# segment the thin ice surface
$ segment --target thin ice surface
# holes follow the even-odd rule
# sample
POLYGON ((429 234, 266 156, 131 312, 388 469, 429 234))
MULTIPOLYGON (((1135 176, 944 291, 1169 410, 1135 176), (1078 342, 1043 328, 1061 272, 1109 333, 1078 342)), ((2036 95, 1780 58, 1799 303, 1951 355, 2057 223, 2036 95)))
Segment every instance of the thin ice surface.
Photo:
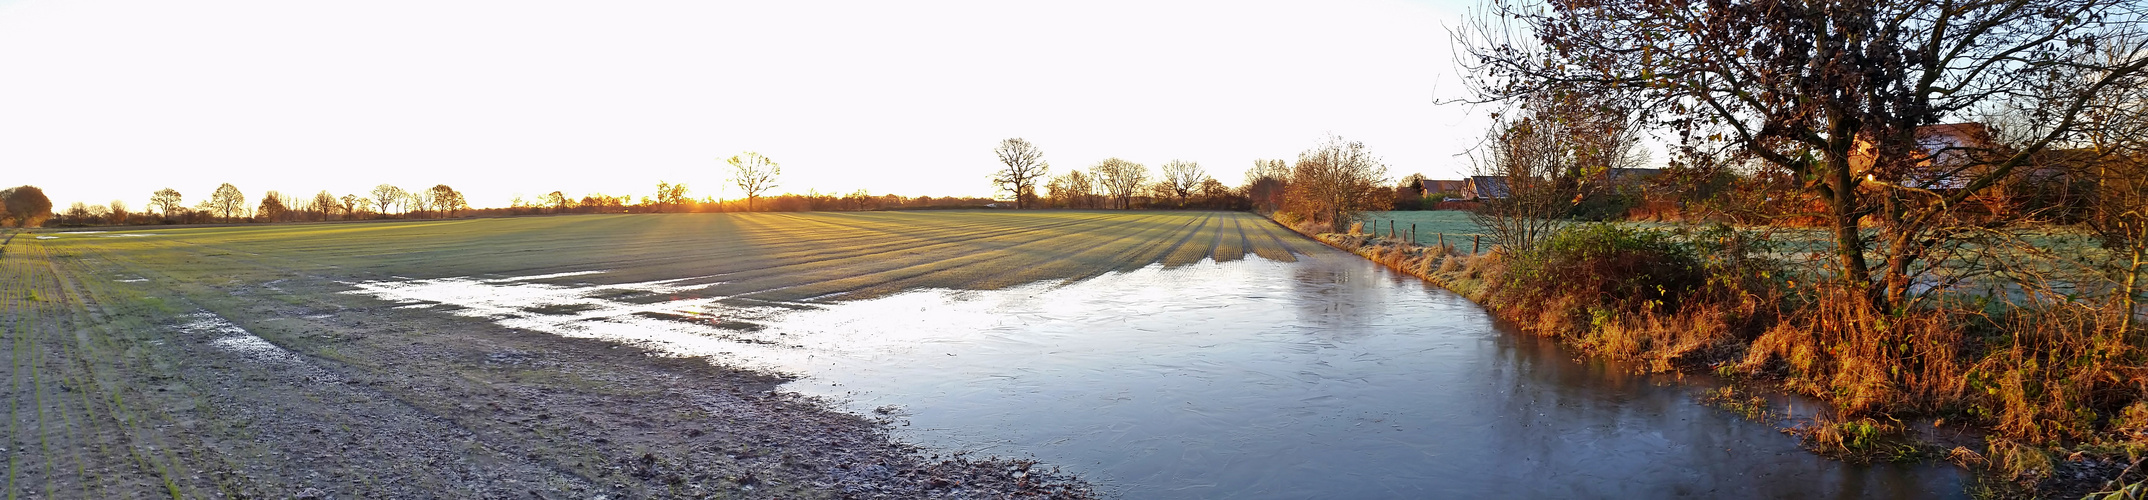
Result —
POLYGON ((1595 363, 1578 363, 1558 348, 1497 328, 1481 307, 1355 259, 1294 262, 1244 261, 1166 269, 1160 265, 1064 285, 1038 284, 988 291, 924 290, 818 308, 737 308, 675 281, 570 285, 462 278, 355 283, 356 292, 413 305, 439 304, 454 314, 487 318, 509 327, 623 342, 804 376, 787 389, 845 400, 853 411, 894 414, 904 438, 941 448, 1030 457, 1067 468, 1131 498, 1288 497, 1771 497, 1930 497, 1960 493, 1960 473, 1946 466, 1852 466, 1812 456, 1774 428, 1698 405, 1690 385, 1595 363), (766 326, 748 331, 718 326, 740 321, 766 326), (694 323, 649 316, 722 319, 694 323))

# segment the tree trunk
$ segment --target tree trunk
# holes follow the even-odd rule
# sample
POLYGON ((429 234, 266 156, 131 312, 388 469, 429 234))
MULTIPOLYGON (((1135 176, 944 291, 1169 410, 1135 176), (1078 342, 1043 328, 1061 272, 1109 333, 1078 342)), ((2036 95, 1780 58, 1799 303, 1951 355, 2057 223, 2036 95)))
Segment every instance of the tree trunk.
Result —
POLYGON ((1825 180, 1829 188, 1825 195, 1834 232, 1836 251, 1840 275, 1844 285, 1854 289, 1864 289, 1867 301, 1877 299, 1878 288, 1872 286, 1866 260, 1863 253, 1864 242, 1858 226, 1861 215, 1857 213, 1855 201, 1857 197, 1858 183, 1849 167, 1847 147, 1831 148, 1828 153, 1829 169, 1825 180))
POLYGON ((2123 280, 2121 321, 2118 334, 2123 338, 2131 335, 2136 314, 2137 282, 2144 264, 2144 257, 2148 257, 2148 244, 2141 241, 2139 236, 2147 236, 2137 231, 2130 250, 2130 264, 2126 275, 2123 280))

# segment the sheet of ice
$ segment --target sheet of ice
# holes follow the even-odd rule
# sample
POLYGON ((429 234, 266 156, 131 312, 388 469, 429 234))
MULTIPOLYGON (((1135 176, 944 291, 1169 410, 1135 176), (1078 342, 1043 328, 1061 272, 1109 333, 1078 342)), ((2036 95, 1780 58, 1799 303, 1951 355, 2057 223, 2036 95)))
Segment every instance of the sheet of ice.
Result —
POLYGON ((599 274, 607 271, 583 271, 567 272, 539 275, 506 278, 487 281, 491 282, 500 283, 522 281, 530 281, 557 278, 599 274))
POLYGON ((697 293, 709 284, 679 285, 675 283, 707 278, 696 277, 673 280, 577 286, 533 283, 537 279, 600 274, 603 270, 496 279, 450 278, 345 283, 356 289, 348 292, 403 304, 396 308, 431 308, 449 305, 451 314, 488 319, 504 327, 576 338, 592 338, 631 344, 681 356, 705 356, 739 366, 787 372, 810 354, 786 346, 788 340, 779 330, 759 328, 805 305, 736 306, 720 303, 725 297, 697 293))

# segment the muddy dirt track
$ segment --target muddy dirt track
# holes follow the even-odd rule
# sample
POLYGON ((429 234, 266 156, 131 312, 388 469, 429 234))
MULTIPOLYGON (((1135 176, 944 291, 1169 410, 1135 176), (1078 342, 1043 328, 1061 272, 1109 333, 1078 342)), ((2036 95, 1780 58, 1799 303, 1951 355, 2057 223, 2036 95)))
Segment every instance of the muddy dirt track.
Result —
POLYGON ((1043 464, 916 449, 887 437, 888 417, 831 412, 826 404, 772 391, 783 378, 651 353, 631 346, 511 329, 483 320, 346 293, 365 281, 469 277, 490 279, 597 271, 578 279, 617 283, 668 279, 688 292, 618 299, 650 303, 705 298, 785 307, 880 296, 913 288, 995 288, 1047 280, 1076 280, 1118 270, 1260 256, 1284 261, 1319 247, 1249 214, 1198 212, 945 212, 939 213, 623 215, 206 228, 156 228, 97 233, 24 232, 0 253, 0 309, 5 309, 5 439, 0 439, 9 496, 27 498, 228 497, 488 497, 1075 498, 1092 496, 1086 485, 1043 464))

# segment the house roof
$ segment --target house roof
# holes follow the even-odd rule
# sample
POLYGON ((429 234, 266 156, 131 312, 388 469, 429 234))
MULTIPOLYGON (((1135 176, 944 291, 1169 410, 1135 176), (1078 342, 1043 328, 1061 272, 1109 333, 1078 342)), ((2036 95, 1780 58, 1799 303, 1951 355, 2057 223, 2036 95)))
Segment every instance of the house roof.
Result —
POLYGON ((1467 181, 1477 198, 1504 198, 1509 196, 1506 178, 1499 176, 1471 176, 1467 181))
POLYGON ((1458 192, 1465 188, 1467 181, 1459 180, 1422 180, 1421 187, 1426 193, 1445 192, 1458 192))
MULTIPOLYGON (((1985 123, 1966 123, 1940 124, 1918 127, 1915 132, 1917 144, 1922 156, 1915 170, 1907 173, 1901 183, 1909 186, 1927 189, 1954 189, 1964 187, 1969 180, 1950 174, 1951 167, 1966 164, 1970 159, 1971 151, 1989 149, 1995 147, 1993 129, 1985 123)), ((1860 137, 1858 146, 1851 152, 1850 167, 1861 176, 1873 169, 1875 161, 1872 144, 1860 137)))

